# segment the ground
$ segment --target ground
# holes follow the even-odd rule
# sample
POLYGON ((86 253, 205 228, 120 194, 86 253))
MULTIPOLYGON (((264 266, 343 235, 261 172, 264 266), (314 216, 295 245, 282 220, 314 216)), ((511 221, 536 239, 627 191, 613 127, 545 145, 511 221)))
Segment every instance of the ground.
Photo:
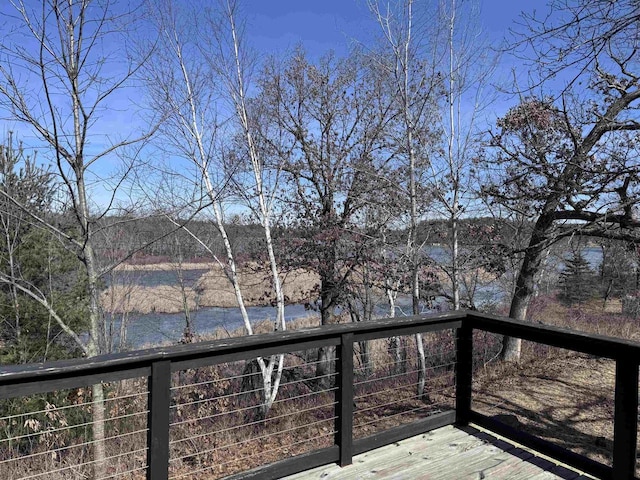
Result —
MULTIPOLYGON (((502 364, 480 349, 477 360, 483 366, 481 374, 475 375, 473 408, 490 416, 500 415, 500 421, 606 464, 611 464, 613 433, 615 361, 523 341, 523 354, 520 364, 502 364)), ((594 300, 580 305, 566 306, 550 296, 537 298, 530 310, 530 321, 633 340, 640 341, 640 320, 622 314, 620 300, 609 301, 605 304, 600 300, 594 300)), ((500 341, 496 338, 483 338, 482 345, 500 341)))

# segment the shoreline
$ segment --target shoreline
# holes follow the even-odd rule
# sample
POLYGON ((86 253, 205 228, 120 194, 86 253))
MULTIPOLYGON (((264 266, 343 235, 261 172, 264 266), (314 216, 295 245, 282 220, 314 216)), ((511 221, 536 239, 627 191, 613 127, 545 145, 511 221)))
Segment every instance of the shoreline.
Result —
POLYGON ((163 271, 192 270, 212 270, 216 268, 220 268, 219 264, 212 262, 186 262, 179 264, 180 263, 164 262, 158 262, 160 263, 141 264, 139 265, 123 263, 116 266, 113 270, 117 272, 136 271, 163 271))
MULTIPOLYGON (((203 272, 193 284, 182 285, 177 281, 173 284, 146 285, 138 284, 125 277, 111 285, 102 292, 101 301, 104 311, 111 314, 122 314, 179 313, 186 310, 195 311, 201 308, 213 307, 226 308, 238 308, 238 303, 236 294, 222 266, 217 263, 186 262, 181 265, 164 262, 155 264, 139 265, 122 264, 115 269, 116 272, 151 272, 164 273, 199 270, 203 272)), ((266 268, 255 263, 249 263, 237 272, 245 306, 250 307, 263 307, 274 306, 276 301, 272 289, 270 273, 266 268)), ((297 269, 281 274, 282 287, 286 305, 306 304, 317 298, 320 287, 320 279, 316 273, 303 269, 297 269)), ((431 267, 427 270, 442 283, 448 281, 444 269, 431 267)), ((490 283, 497 279, 490 273, 482 270, 476 273, 481 284, 490 283)), ((384 296, 382 289, 379 293, 384 296)))
MULTIPOLYGON (((125 281, 112 284, 102 292, 101 303, 105 312, 113 314, 132 313, 140 314, 157 313, 182 313, 186 307, 192 311, 208 307, 233 308, 238 306, 235 292, 221 266, 216 264, 191 263, 182 265, 183 270, 203 270, 204 272, 194 284, 189 286, 173 285, 166 285, 147 286, 125 281)), ((249 265, 239 271, 238 275, 245 307, 265 307, 275 305, 275 300, 272 290, 269 272, 254 265, 249 265)), ((281 280, 286 305, 307 304, 319 287, 319 278, 315 273, 300 269, 281 274, 281 280)), ((168 267, 165 263, 137 266, 124 266, 120 272, 171 272, 177 269, 168 267)))

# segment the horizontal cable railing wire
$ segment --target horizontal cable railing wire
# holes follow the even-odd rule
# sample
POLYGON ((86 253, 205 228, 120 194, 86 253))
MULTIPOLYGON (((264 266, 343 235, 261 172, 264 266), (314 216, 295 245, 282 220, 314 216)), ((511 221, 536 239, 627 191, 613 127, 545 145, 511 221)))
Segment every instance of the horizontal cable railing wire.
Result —
MULTIPOLYGON (((39 410, 35 410, 27 412, 4 416, 0 417, 0 422, 28 416, 34 416, 40 414, 49 414, 53 412, 62 412, 73 408, 84 407, 90 407, 93 403, 91 400, 86 402, 76 403, 72 405, 60 406, 52 405, 46 408, 39 410)), ((147 393, 139 393, 129 394, 108 398, 104 400, 105 406, 118 400, 136 398, 146 397, 147 393)))
MULTIPOLYGON (((181 461, 185 459, 214 453, 215 452, 226 451, 234 447, 262 441, 277 437, 282 435, 300 431, 324 423, 335 420, 336 417, 332 417, 325 419, 316 421, 305 425, 301 425, 262 435, 251 437, 243 440, 239 440, 232 443, 226 444, 213 448, 190 453, 184 456, 171 458, 169 463, 181 461)), ((287 442, 288 446, 293 443, 287 442)), ((213 462, 214 464, 218 464, 220 462, 213 462)))
MULTIPOLYGON (((285 389, 290 386, 302 383, 306 383, 323 379, 327 379, 331 378, 331 375, 322 375, 320 376, 312 376, 300 381, 280 383, 280 389, 285 389)), ((231 399, 235 397, 245 396, 249 394, 262 392, 262 388, 256 388, 256 389, 244 391, 241 392, 218 396, 216 399, 231 399)), ((201 404, 210 401, 210 399, 199 399, 189 402, 185 402, 178 404, 171 405, 170 409, 176 409, 179 407, 183 407, 201 404)), ((311 393, 299 396, 299 398, 317 393, 318 392, 311 392, 311 393)), ((189 385, 181 387, 184 388, 190 387, 189 385)), ((327 389, 326 391, 336 390, 335 389, 327 389)), ((170 425, 176 425, 179 423, 173 423, 170 425)), ((202 382, 198 386, 204 385, 202 382)), ((281 401, 277 400, 274 403, 281 401)))
MULTIPOLYGON (((248 455, 248 456, 236 458, 218 464, 212 465, 185 473, 174 476, 170 476, 171 480, 177 480, 182 478, 189 477, 215 469, 223 470, 230 465, 235 464, 239 464, 250 465, 256 456, 253 455, 248 455)), ((307 438, 302 440, 297 441, 290 444, 272 448, 272 453, 283 451, 286 453, 293 447, 297 447, 303 445, 307 442, 307 438)), ((333 433, 326 433, 319 436, 321 438, 327 437, 328 438, 333 436, 333 433)))
MULTIPOLYGON (((32 438, 42 436, 51 436, 57 433, 66 432, 78 428, 86 428, 95 424, 93 420, 82 423, 55 428, 47 428, 46 430, 36 431, 26 434, 14 436, 2 439, 0 439, 0 443, 4 442, 9 443, 28 438, 32 438)), ((145 416, 149 411, 136 412, 138 413, 125 414, 118 416, 107 418, 104 421, 107 426, 111 422, 120 421, 140 416, 145 416)), ((34 425, 30 428, 41 428, 39 425, 30 420, 36 421, 32 418, 24 423, 28 425, 34 425)))
MULTIPOLYGON (((206 380, 185 385, 171 385, 171 391, 178 391, 182 389, 198 387, 217 384, 223 382, 227 382, 236 380, 240 379, 240 380, 252 377, 256 375, 255 371, 250 373, 248 373, 237 375, 226 376, 222 378, 211 380, 206 380)), ((306 361, 304 365, 311 366, 316 365, 321 362, 315 361, 306 361)), ((285 385, 288 383, 285 382, 280 385, 285 385)))
MULTIPOLYGON (((432 415, 438 413, 440 413, 446 409, 450 409, 450 403, 439 403, 435 402, 428 405, 419 406, 400 411, 400 412, 389 414, 385 416, 385 420, 387 420, 411 414, 415 414, 419 412, 426 413, 426 416, 432 415)), ((380 419, 375 417, 374 419, 358 423, 357 427, 360 428, 379 423, 380 419)))
MULTIPOLYGON (((217 413, 207 416, 194 418, 170 423, 170 426, 176 426, 198 422, 204 420, 211 420, 222 416, 227 415, 227 411, 222 413, 217 413)), ((307 399, 310 397, 329 392, 335 392, 337 388, 329 388, 321 392, 313 392, 286 399, 275 400, 272 405, 275 405, 289 400, 302 399, 307 399)), ((234 413, 246 412, 254 410, 260 405, 252 405, 236 409, 234 413)), ((325 405, 326 406, 330 406, 335 405, 336 402, 332 402, 325 405)), ((197 403, 202 403, 207 402, 203 400, 203 401, 197 403)), ((192 405, 191 403, 186 405, 192 405)), ((272 420, 274 417, 270 417, 272 420)), ((173 408, 178 406, 174 406, 173 408)))
MULTIPOLYGON (((199 434, 177 440, 172 440, 168 443, 172 445, 187 441, 191 441, 193 440, 224 433, 228 433, 252 426, 262 425, 266 423, 267 421, 272 422, 279 419, 283 419, 291 416, 291 413, 284 413, 280 415, 271 416, 267 419, 256 420, 244 423, 223 429, 210 431, 210 432, 199 434)), ((300 414, 320 410, 326 407, 332 407, 336 405, 336 402, 326 404, 295 411, 296 414, 300 414)), ((244 411, 244 409, 239 409, 235 412, 244 411)), ((255 409, 255 406, 250 408, 255 409)))
MULTIPOLYGON (((24 480, 28 480, 38 478, 56 478, 56 474, 61 474, 59 473, 65 472, 64 478, 69 478, 67 475, 70 470, 78 469, 81 467, 86 467, 95 465, 99 461, 95 460, 89 461, 72 465, 56 469, 52 469, 42 472, 21 477, 24 480)), ((124 456, 139 452, 138 451, 134 451, 132 452, 127 452, 122 454, 110 456, 103 460, 107 462, 114 459, 118 459, 124 456)), ((84 478, 86 476, 83 472, 83 477, 79 477, 84 478)), ((102 476, 101 479, 107 478, 102 476)), ((139 451, 146 451, 146 449, 142 449, 144 450, 139 451)))
MULTIPOLYGON (((197 440, 207 437, 222 433, 227 433, 244 428, 249 426, 262 424, 265 422, 262 420, 258 420, 260 421, 251 422, 226 429, 199 434, 177 440, 170 441, 170 445, 175 445, 183 442, 197 440)), ((276 417, 271 417, 270 420, 276 420, 280 418, 284 418, 288 416, 288 414, 284 414, 276 417)), ((332 418, 321 420, 316 423, 324 422, 328 420, 332 420, 336 417, 330 417, 332 418)), ((313 408, 310 408, 306 410, 308 412, 310 412, 317 409, 313 408)), ((305 413, 304 410, 297 413, 305 413)), ((326 405, 317 407, 320 408, 326 406, 326 405)), ((281 433, 284 431, 280 431, 276 433, 281 433)), ((173 461, 176 459, 172 459, 169 461, 173 461)), ((307 424, 308 426, 313 424, 307 424)), ((190 454, 186 456, 192 456, 190 454)), ((222 448, 227 446, 223 446, 222 448)))
POLYGON ((99 402, 93 401, 91 388, 66 389, 0 401, 0 478, 15 480, 42 479, 84 479, 90 477, 102 480, 109 478, 132 479, 142 479, 146 470, 148 398, 146 379, 129 379, 118 382, 110 382, 101 386, 106 398, 99 402), (103 419, 98 423, 92 413, 97 408, 103 408, 103 419), (95 457, 95 448, 102 448, 105 456, 95 457), (97 426, 104 432, 100 437, 93 435, 97 426))
MULTIPOLYGON (((400 376, 417 375, 420 371, 419 369, 415 369, 404 372, 400 375, 396 374, 379 377, 372 378, 368 378, 364 380, 354 382, 354 386, 365 385, 376 382, 386 380, 398 378, 400 376)), ((429 371, 434 371, 438 369, 452 369, 455 365, 455 361, 450 363, 444 363, 440 365, 436 366, 428 367, 424 370, 429 371)))
POLYGON ((423 333, 424 368, 420 367, 416 351, 415 337, 398 337, 369 340, 367 345, 360 345, 360 350, 354 353, 354 363, 361 362, 360 366, 354 368, 354 438, 363 438, 384 430, 395 427, 454 408, 455 384, 455 336, 450 331, 423 333), (422 393, 418 393, 418 380, 421 372, 424 376, 425 387, 422 393), (370 358, 358 358, 364 349, 370 358))
MULTIPOLYGON (((336 373, 317 371, 324 363, 311 359, 318 356, 317 351, 288 353, 282 358, 283 366, 277 395, 265 413, 264 377, 257 361, 251 360, 174 373, 172 377, 177 384, 173 383, 170 428, 170 455, 169 464, 170 478, 181 478, 189 472, 209 471, 211 475, 227 475, 238 472, 247 467, 246 462, 233 461, 228 459, 242 457, 244 453, 253 452, 251 465, 258 467, 278 459, 275 454, 282 443, 289 446, 288 454, 302 453, 331 445, 335 433, 334 426, 336 418, 336 373), (219 376, 215 382, 205 382, 200 378, 206 375, 219 376)), ((272 386, 278 369, 275 364, 270 381, 272 386)), ((281 361, 273 357, 262 361, 281 361)), ((329 365, 338 360, 334 357, 329 365)))
MULTIPOLYGON (((389 394, 407 392, 408 394, 402 397, 397 397, 393 402, 385 403, 377 403, 373 406, 366 409, 359 408, 353 413, 360 414, 365 411, 378 407, 382 407, 395 404, 402 400, 409 400, 423 398, 425 394, 420 395, 416 393, 416 381, 412 382, 378 390, 376 391, 377 392, 354 396, 354 401, 358 401, 371 398, 384 398, 389 396, 389 394)), ((435 384, 439 381, 443 381, 443 383, 451 383, 451 376, 433 377, 429 380, 435 384)), ((452 384, 439 390, 432 387, 429 390, 428 394, 434 394, 448 391, 452 388, 452 384)))
MULTIPOLYGON (((26 461, 32 458, 47 456, 51 456, 54 457, 59 455, 64 451, 91 446, 96 442, 91 441, 74 444, 68 446, 53 448, 41 452, 21 455, 20 457, 20 461, 26 461)), ((149 431, 146 427, 145 429, 137 430, 131 432, 121 433, 107 437, 103 440, 106 442, 119 439, 121 440, 127 437, 136 435, 145 434, 149 431)), ((0 466, 17 460, 14 458, 0 460, 0 466)))

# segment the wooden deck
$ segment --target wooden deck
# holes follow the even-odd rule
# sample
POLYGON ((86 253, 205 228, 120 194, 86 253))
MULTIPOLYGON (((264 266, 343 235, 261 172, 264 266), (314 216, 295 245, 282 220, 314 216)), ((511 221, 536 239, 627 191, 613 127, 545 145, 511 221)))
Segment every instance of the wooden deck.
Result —
POLYGON ((286 478, 286 480, 310 480, 314 479, 331 480, 389 479, 398 480, 460 480, 464 479, 521 480, 588 479, 593 478, 547 460, 487 433, 471 427, 459 428, 448 426, 415 437, 355 456, 352 465, 341 468, 335 464, 318 467, 286 478))

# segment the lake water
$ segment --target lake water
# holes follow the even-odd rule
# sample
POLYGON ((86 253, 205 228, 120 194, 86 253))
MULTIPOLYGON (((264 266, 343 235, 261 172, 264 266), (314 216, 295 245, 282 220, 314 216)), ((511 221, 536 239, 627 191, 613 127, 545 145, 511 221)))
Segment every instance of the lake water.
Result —
MULTIPOLYGON (((148 287, 152 287, 168 285, 179 285, 179 279, 177 271, 173 270, 138 270, 134 271, 116 271, 113 273, 114 283, 119 284, 127 284, 144 286, 148 287)), ((194 286, 200 278, 209 269, 195 269, 191 270, 183 270, 182 275, 185 286, 190 287, 194 286)))
MULTIPOLYGON (((127 343, 134 348, 145 346, 179 342, 182 337, 185 326, 185 313, 159 313, 155 312, 146 314, 130 314, 127 323, 127 343)), ((196 334, 205 335, 219 329, 231 331, 244 326, 243 320, 238 308, 204 307, 190 313, 190 317, 196 334)), ((176 271, 168 270, 139 270, 135 271, 114 271, 113 281, 117 284, 123 283, 148 287, 171 286, 179 284, 179 278, 176 271)), ((256 322, 266 320, 274 320, 276 313, 274 307, 248 307, 247 311, 251 321, 256 322)), ((290 305, 285 307, 285 319, 289 320, 313 315, 302 305, 290 305)), ((196 285, 201 276, 209 270, 206 269, 183 270, 183 280, 187 288, 196 285)), ((120 319, 116 317, 114 324, 114 332, 120 332, 120 319)))
MULTIPOLYGON (((127 336, 127 343, 134 348, 165 343, 176 343, 181 339, 185 324, 184 313, 150 313, 148 314, 131 314, 128 321, 127 336)), ((190 314, 196 334, 211 333, 218 329, 231 331, 243 326, 243 321, 238 308, 204 307, 190 314)), ((176 285, 179 280, 175 271, 150 271, 115 272, 115 282, 129 281, 137 285, 148 286, 176 285)), ((475 300, 477 306, 499 303, 505 297, 498 283, 481 286, 476 293, 475 300)), ((252 322, 275 319, 275 307, 248 307, 247 311, 252 322)), ((311 316, 318 316, 318 312, 310 311, 302 305, 288 305, 285 309, 286 321, 311 316)), ((602 251, 596 247, 587 247, 582 251, 594 270, 598 268, 602 260, 602 251)), ((187 286, 194 286, 207 269, 184 271, 184 279, 187 286)), ((409 297, 398 298, 397 315, 409 315, 411 310, 409 297)), ((442 260, 446 258, 446 251, 440 247, 432 247, 434 257, 442 260)), ((376 314, 382 316, 387 315, 388 307, 384 302, 376 307, 376 314)), ((557 255, 549 260, 559 269, 565 268, 561 258, 557 255)), ((439 299, 440 308, 446 309, 444 299, 439 299)), ((115 331, 119 331, 118 321, 116 320, 115 331)), ((568 258, 569 254, 562 257, 568 258)))
MULTIPOLYGON (((151 313, 149 314, 131 314, 128 321, 127 332, 127 342, 130 346, 135 348, 166 343, 176 343, 181 339, 185 326, 185 313, 151 313)), ((218 329, 231 331, 243 326, 243 320, 238 308, 203 307, 191 313, 191 320, 196 333, 202 335, 212 333, 218 329)), ((274 307, 248 307, 247 312, 252 322, 267 320, 274 321, 276 313, 274 307)), ((304 305, 290 305, 285 307, 285 320, 290 320, 309 316, 315 314, 305 309, 304 305)), ((119 331, 119 324, 117 320, 115 331, 119 331)))
MULTIPOLYGON (((585 259, 590 265, 591 269, 597 272, 601 265, 603 256, 602 253, 602 249, 598 247, 586 247, 581 250, 582 255, 585 259)), ((565 267, 563 259, 566 260, 572 257, 572 253, 570 252, 563 253, 562 258, 556 260, 556 267, 558 271, 562 271, 565 267)))

